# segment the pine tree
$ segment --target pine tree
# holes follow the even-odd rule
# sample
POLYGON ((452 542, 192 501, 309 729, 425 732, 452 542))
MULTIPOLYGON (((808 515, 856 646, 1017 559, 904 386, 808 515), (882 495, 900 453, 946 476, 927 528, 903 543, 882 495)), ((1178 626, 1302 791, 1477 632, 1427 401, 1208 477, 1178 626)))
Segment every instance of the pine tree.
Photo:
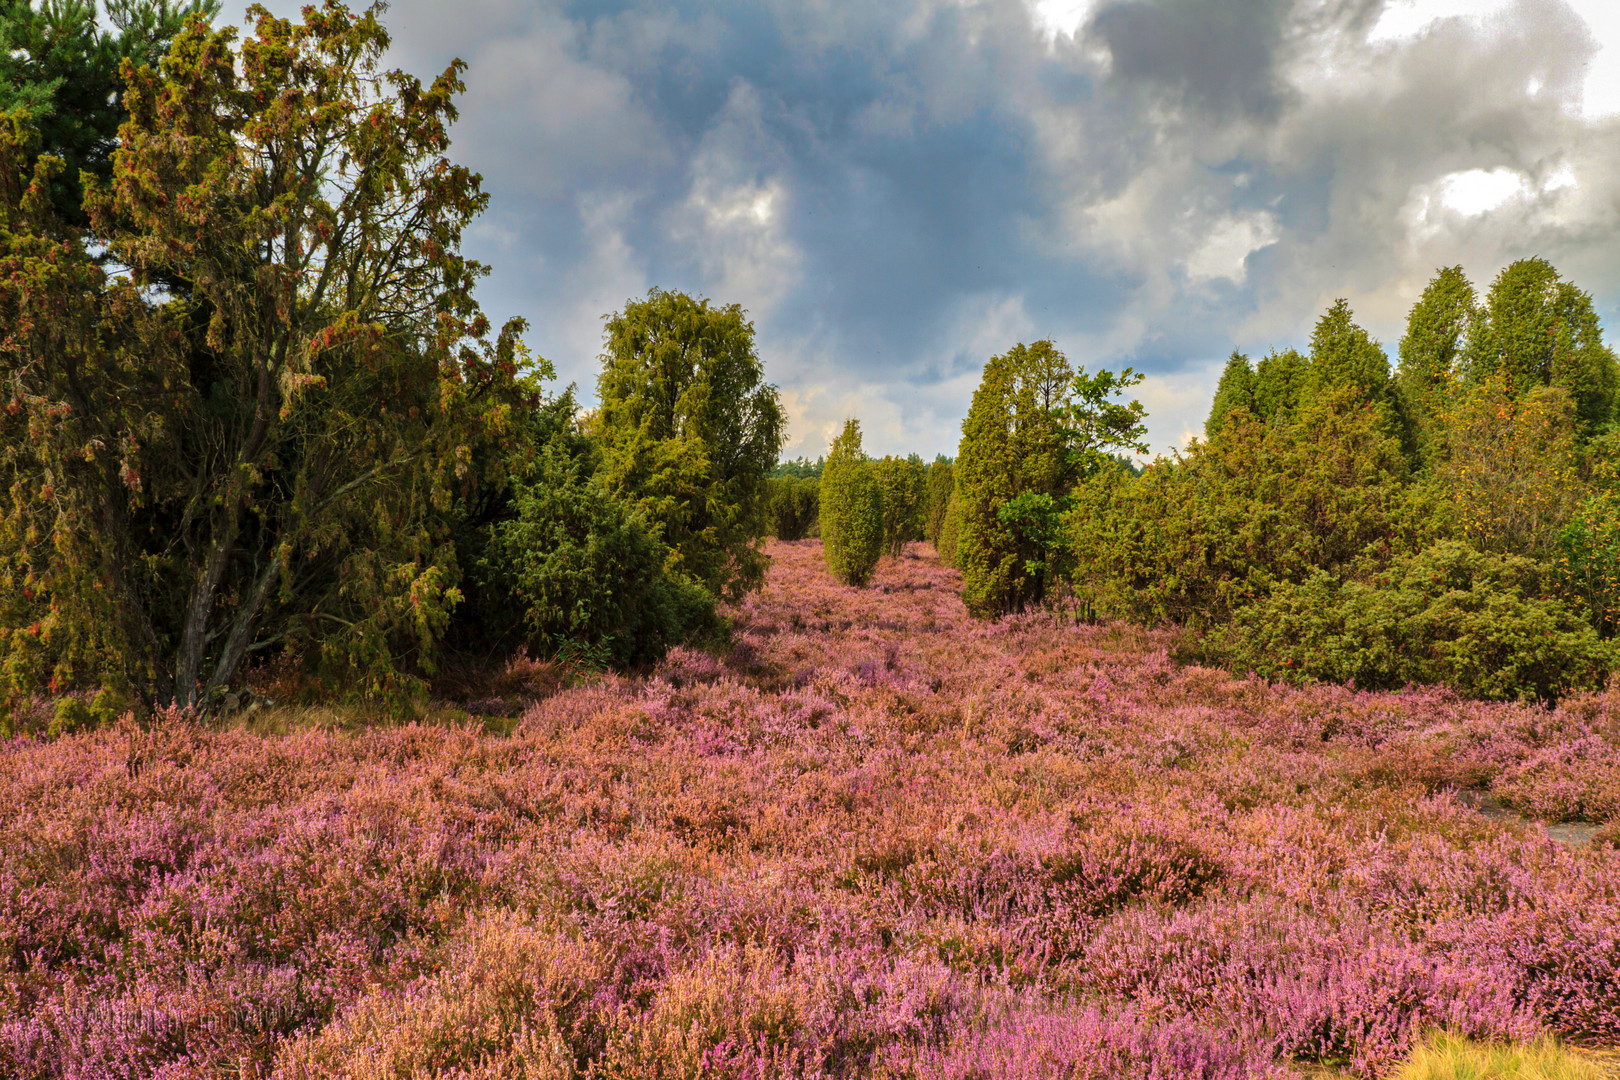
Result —
POLYGON ((219 12, 218 0, 112 0, 106 5, 109 28, 100 27, 96 0, 48 0, 36 7, 34 0, 0 0, 0 114, 17 107, 27 110, 40 135, 38 152, 62 158, 64 166, 49 183, 56 214, 75 227, 85 227, 80 174, 83 170, 103 181, 110 179, 119 126, 125 117, 125 78, 120 66, 126 59, 137 67, 155 67, 176 35, 190 23, 210 21, 219 12))
POLYGON ((882 493, 873 473, 872 463, 864 456, 859 421, 850 419, 829 450, 821 481, 821 520, 824 555, 830 572, 840 581, 858 587, 864 586, 869 580, 883 549, 884 538, 882 493))

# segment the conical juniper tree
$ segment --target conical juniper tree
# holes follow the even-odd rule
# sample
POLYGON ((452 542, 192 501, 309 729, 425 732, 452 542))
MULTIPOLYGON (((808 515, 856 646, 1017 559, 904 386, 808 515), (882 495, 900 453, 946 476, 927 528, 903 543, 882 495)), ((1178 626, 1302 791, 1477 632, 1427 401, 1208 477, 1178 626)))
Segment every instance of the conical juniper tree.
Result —
POLYGON ((0 232, 0 320, 13 329, 0 345, 0 468, 8 495, 0 528, 0 589, 14 598, 0 613, 0 669, 12 694, 101 684, 155 704, 199 705, 232 680, 248 654, 286 647, 362 696, 405 694, 420 685, 455 602, 458 573, 445 516, 453 500, 480 484, 473 444, 509 438, 512 414, 527 403, 513 324, 494 345, 470 292, 484 269, 458 253, 462 230, 487 203, 477 176, 445 158, 463 64, 455 63, 430 85, 378 65, 389 41, 374 7, 358 14, 331 0, 294 22, 251 8, 252 34, 194 24, 179 34, 157 69, 124 64, 128 110, 109 183, 86 194, 91 236, 130 272, 110 280, 85 255, 86 244, 48 206, 60 160, 43 154, 29 173, 30 133, 15 119, 0 135, 4 225, 0 232))
POLYGON ((850 418, 829 449, 821 481, 821 524, 824 555, 829 571, 840 581, 860 588, 867 583, 883 551, 885 539, 883 493, 874 473, 874 463, 865 457, 859 421, 850 418))
POLYGON ((1270 352, 1256 364, 1253 386, 1254 411, 1258 417, 1269 422, 1285 422, 1291 418, 1299 407, 1309 369, 1308 360, 1294 349, 1270 352))
POLYGON ((1466 352, 1467 375, 1476 384, 1494 376, 1500 378, 1511 394, 1518 397, 1537 385, 1563 388, 1575 405, 1583 436, 1591 436, 1613 417, 1620 373, 1614 353, 1603 343, 1601 328, 1590 296, 1562 279, 1551 264, 1540 258, 1519 260, 1505 268, 1494 281, 1472 325, 1466 352))
POLYGON ((1206 439, 1217 438, 1228 413, 1237 408, 1242 408, 1252 413, 1256 411, 1255 376, 1248 357, 1240 352, 1234 351, 1228 360, 1218 384, 1209 415, 1204 426, 1206 439))
POLYGON ((1434 450, 1437 420, 1456 387, 1470 328, 1477 316, 1477 297, 1460 265, 1439 269, 1409 314, 1406 331, 1400 343, 1395 386, 1412 425, 1420 456, 1426 460, 1434 450))
POLYGON ((761 584, 767 561, 762 549, 766 527, 766 481, 775 467, 785 426, 776 387, 764 381, 763 366, 754 346, 753 327, 738 304, 718 305, 677 292, 655 289, 608 318, 598 386, 599 407, 592 428, 603 449, 602 477, 611 489, 640 506, 648 519, 661 525, 663 539, 676 555, 672 569, 704 587, 715 597, 737 597, 761 584))
POLYGON ((929 492, 927 532, 927 540, 939 550, 949 503, 955 489, 954 462, 943 455, 938 455, 928 469, 927 478, 929 492))
POLYGON ((977 617, 992 618, 1040 602, 1052 580, 1061 573, 1064 542, 1062 523, 1075 483, 1111 462, 1110 452, 1124 448, 1144 452, 1141 404, 1112 400, 1142 379, 1128 368, 1120 374, 1075 372, 1050 340, 1021 344, 989 360, 965 421, 955 469, 958 522, 956 563, 963 573, 963 597, 969 611, 977 617))

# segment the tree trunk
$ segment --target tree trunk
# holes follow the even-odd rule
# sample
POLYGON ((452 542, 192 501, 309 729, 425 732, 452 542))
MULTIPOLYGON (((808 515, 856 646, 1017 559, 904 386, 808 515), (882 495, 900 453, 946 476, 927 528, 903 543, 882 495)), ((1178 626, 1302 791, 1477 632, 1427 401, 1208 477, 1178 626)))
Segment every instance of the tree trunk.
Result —
POLYGON ((272 554, 270 563, 262 573, 252 595, 238 614, 213 673, 204 689, 204 695, 214 687, 228 684, 251 644, 264 603, 279 578, 282 565, 281 560, 272 554))

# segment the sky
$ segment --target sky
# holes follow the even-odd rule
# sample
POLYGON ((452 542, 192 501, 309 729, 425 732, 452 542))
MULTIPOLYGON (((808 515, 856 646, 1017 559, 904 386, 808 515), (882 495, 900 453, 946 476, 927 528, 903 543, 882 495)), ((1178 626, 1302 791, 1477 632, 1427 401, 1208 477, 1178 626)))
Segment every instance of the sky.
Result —
POLYGON ((1318 315, 1342 296, 1395 360, 1406 313, 1437 268, 1460 263, 1482 291, 1509 261, 1539 254, 1593 297, 1606 326, 1620 326, 1620 9, 1617 0, 1017 0, 395 0, 383 19, 395 38, 389 61, 427 80, 457 56, 469 64, 451 156, 482 173, 492 203, 463 246, 492 269, 478 293, 491 318, 526 317, 529 344, 592 400, 606 315, 655 286, 743 305, 755 323, 757 348, 790 419, 784 457, 819 455, 849 415, 861 419, 868 453, 953 453, 985 359, 1019 342, 1051 337, 1077 367, 1139 370, 1153 451, 1165 452, 1198 435, 1226 356, 1303 346, 1318 315))

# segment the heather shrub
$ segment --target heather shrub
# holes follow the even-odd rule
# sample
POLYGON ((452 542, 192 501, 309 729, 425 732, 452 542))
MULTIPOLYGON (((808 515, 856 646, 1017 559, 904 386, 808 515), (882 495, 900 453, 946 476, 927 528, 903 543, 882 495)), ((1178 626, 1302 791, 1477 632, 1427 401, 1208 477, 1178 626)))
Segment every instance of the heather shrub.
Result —
POLYGON ((859 422, 851 419, 831 446, 821 482, 821 518, 823 546, 828 569, 839 581, 859 587, 867 583, 882 552, 884 540, 883 493, 862 450, 859 422))
POLYGON ((770 535, 784 541, 797 541, 812 535, 819 525, 820 477, 804 477, 785 475, 769 478, 766 482, 766 510, 770 535))
POLYGON ((1236 1044, 1222 1034, 1182 1018, 1156 1024, 1129 1010, 1110 1014, 1094 1008, 1061 1012, 1025 1008, 1016 1011, 986 1030, 960 1036, 950 1048, 922 1055, 913 1072, 921 1080, 976 1080, 987 1077, 1029 1080, 1063 1076, 1067 1080, 1245 1080, 1284 1077, 1284 1072, 1264 1055, 1236 1044))
POLYGON ((280 1080, 385 1080, 398 1076, 444 1075, 531 1080, 574 1077, 582 1064, 601 1056, 620 1005, 611 958, 603 947, 527 924, 508 913, 495 913, 477 921, 448 951, 440 971, 396 992, 376 988, 350 1005, 318 1032, 289 1042, 278 1052, 272 1074, 280 1080))
POLYGON ((1341 581, 1319 570, 1300 583, 1278 582, 1266 597, 1236 610, 1228 626, 1205 637, 1207 655, 1235 668, 1274 678, 1352 682, 1362 688, 1395 688, 1410 683, 1447 685, 1468 696, 1497 699, 1525 696, 1551 700, 1569 691, 1600 686, 1613 663, 1612 646, 1600 639, 1579 612, 1546 595, 1544 567, 1522 556, 1486 554, 1458 541, 1445 541, 1412 555, 1398 556, 1370 581, 1341 581))
POLYGON ((1282 1076, 1317 1061, 1359 1077, 1388 1076, 1434 1028, 1477 1040, 1620 1039, 1620 850, 1542 829, 1536 821, 1615 807, 1620 717, 1609 694, 1572 694, 1555 705, 1471 701, 1436 687, 1393 692, 1271 682, 1170 661, 1176 633, 1029 613, 984 624, 966 613, 952 572, 926 556, 880 562, 867 590, 838 585, 814 543, 774 544, 765 588, 726 608, 737 645, 725 656, 677 646, 645 675, 602 675, 535 702, 509 736, 428 724, 269 735, 179 718, 0 746, 0 1076, 702 1076, 1282 1076))

